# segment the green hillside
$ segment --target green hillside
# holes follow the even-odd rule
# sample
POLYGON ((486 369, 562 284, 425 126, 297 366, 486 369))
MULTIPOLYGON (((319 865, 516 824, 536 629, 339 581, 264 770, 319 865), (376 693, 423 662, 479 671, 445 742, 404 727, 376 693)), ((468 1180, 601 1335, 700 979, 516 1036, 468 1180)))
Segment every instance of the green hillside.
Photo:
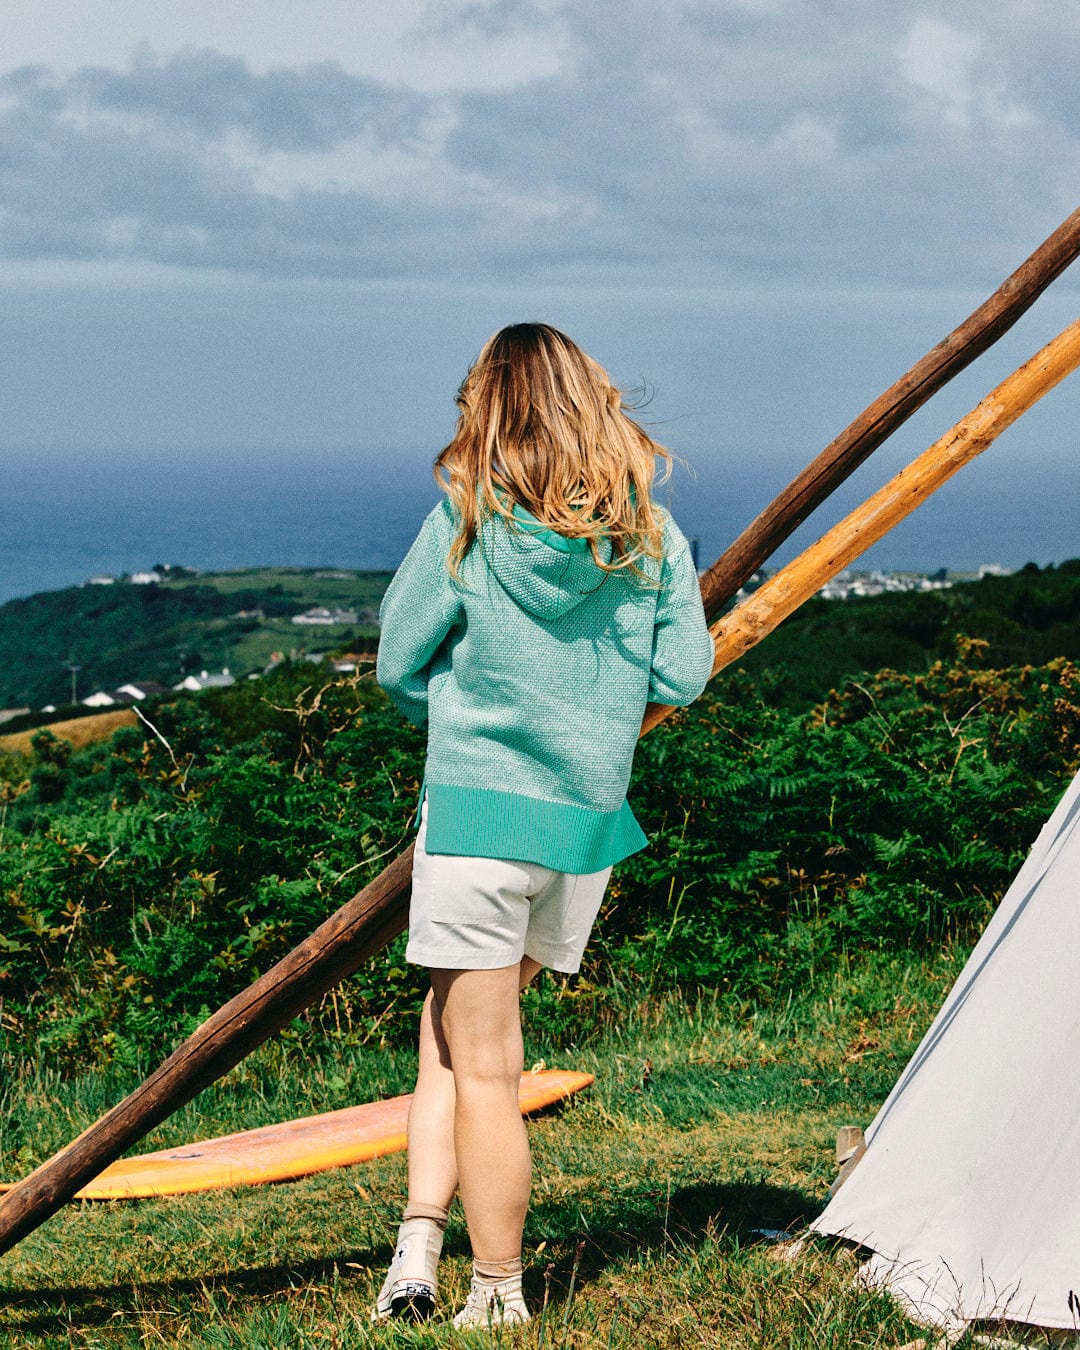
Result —
MULTIPOLYGON (((187 673, 228 668, 238 678, 264 669, 275 651, 290 657, 348 648, 370 650, 377 640, 376 610, 392 573, 313 569, 263 568, 221 573, 174 575, 159 585, 83 586, 12 601, 0 607, 0 707, 60 705, 70 702, 70 664, 77 664, 79 696, 138 679, 174 685, 187 673), (356 612, 356 625, 305 626, 292 623, 292 616, 315 606, 356 612)), ((810 601, 735 668, 767 704, 791 708, 804 707, 867 672, 887 667, 914 674, 951 655, 956 631, 989 642, 992 661, 1002 665, 1040 664, 1056 656, 1080 659, 1080 559, 1043 569, 1031 564, 1010 577, 991 576, 938 591, 883 594, 879 597, 810 601)))
MULTIPOLYGON (((958 610, 950 660, 926 663, 942 635, 935 596, 818 605, 770 642, 823 657, 798 677, 820 681, 855 658, 849 640, 907 641, 921 673, 876 670, 795 711, 781 705, 785 673, 721 674, 695 704, 649 734, 638 751, 630 798, 651 845, 616 868, 580 977, 547 976, 524 995, 527 1060, 586 1068, 597 1082, 572 1108, 531 1126, 539 1182, 526 1233, 528 1295, 539 1316, 505 1345, 816 1350, 919 1345, 901 1310, 854 1280, 851 1256, 810 1248, 797 1260, 775 1260, 768 1237, 797 1230, 822 1204, 837 1126, 868 1121, 896 1078, 1080 759, 1080 665, 1058 653, 1042 664, 996 665, 996 646, 1073 642, 1080 569, 1056 569, 943 594, 958 610), (961 636, 961 622, 997 635, 982 642, 961 636)), ((156 735, 140 724, 78 748, 42 730, 25 753, 0 753, 0 1178, 21 1177, 113 1105, 208 1015, 294 947, 407 844, 423 771, 424 736, 395 711, 368 672, 326 682, 312 666, 286 662, 264 680, 162 701, 153 712, 156 735)), ((70 1205, 5 1257, 1 1345, 377 1346, 398 1334, 367 1323, 406 1182, 399 1156, 295 1183, 121 1205, 70 1205)), ((390 1095, 408 1088, 426 972, 405 962, 401 935, 146 1140, 155 1149, 390 1095)), ((469 1270, 460 1218, 453 1217, 441 1279, 450 1307, 463 1297, 469 1270)), ((444 1324, 403 1332, 410 1345, 447 1345, 444 1324)), ((205 577, 145 602, 182 607, 205 577)))
POLYGON ((1031 563, 1010 576, 989 576, 936 591, 885 594, 875 597, 809 601, 733 668, 750 678, 755 692, 771 704, 792 708, 804 707, 851 680, 884 667, 913 674, 953 655, 955 633, 988 642, 990 661, 1001 666, 1042 664, 1056 657, 1080 660, 1080 558, 1042 569, 1031 563))
MULTIPOLYGON (((1039 666, 994 668, 976 642, 960 638, 956 657, 916 676, 880 671, 797 713, 768 706, 735 677, 720 676, 695 704, 646 737, 639 750, 629 799, 652 845, 621 864, 608 890, 600 936, 570 1001, 544 1010, 549 1029, 586 1022, 605 1005, 609 969, 619 969, 648 988, 724 988, 745 997, 801 987, 819 968, 858 946, 901 949, 976 930, 996 902, 1080 758, 1080 665, 1058 658, 1039 666)), ((407 842, 423 771, 424 734, 403 720, 368 672, 328 679, 308 665, 287 663, 265 679, 161 702, 153 711, 155 734, 136 724, 79 750, 45 730, 32 735, 30 755, 0 754, 0 1043, 47 1054, 52 1065, 138 1057, 165 1046, 265 969, 371 878, 407 842)), ((402 962, 400 942, 354 976, 315 1022, 363 1037, 408 1037, 421 990, 421 973, 402 962)))
POLYGON ((277 567, 204 574, 179 573, 158 584, 136 585, 120 581, 108 586, 85 585, 14 600, 0 606, 0 707, 59 705, 71 701, 71 664, 81 667, 77 674, 79 697, 131 681, 155 681, 172 686, 189 673, 228 667, 237 676, 262 670, 276 650, 287 655, 374 645, 378 629, 373 621, 390 573, 277 567), (316 626, 292 624, 292 616, 316 606, 357 612, 359 623, 316 626))

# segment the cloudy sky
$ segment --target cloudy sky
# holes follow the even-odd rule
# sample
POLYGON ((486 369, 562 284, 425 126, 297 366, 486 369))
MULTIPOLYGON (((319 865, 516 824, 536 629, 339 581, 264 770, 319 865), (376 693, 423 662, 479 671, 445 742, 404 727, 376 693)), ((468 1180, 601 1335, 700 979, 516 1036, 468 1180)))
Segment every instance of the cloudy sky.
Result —
MULTIPOLYGON (((0 449, 13 469, 181 457, 259 476, 308 454, 319 463, 414 466, 429 459, 450 433, 456 384, 487 334, 508 321, 541 317, 567 329, 627 386, 649 389, 646 421, 696 468, 700 490, 681 489, 689 527, 707 535, 739 527, 859 410, 966 315, 1080 203, 1080 16, 1057 0, 473 0, 188 0, 177 6, 118 0, 5 0, 0 26, 0 449)), ((1067 383, 1005 437, 948 500, 950 511, 970 498, 1013 553, 1027 541, 1040 562, 1080 553, 1060 484, 1076 485, 1077 387, 1067 383), (1032 484, 1057 474, 1052 503, 1032 484), (1005 500, 1023 512, 998 519, 1005 500)), ((1016 329, 861 472, 861 492, 923 447, 1075 315, 1080 272, 1061 280, 1016 329)))

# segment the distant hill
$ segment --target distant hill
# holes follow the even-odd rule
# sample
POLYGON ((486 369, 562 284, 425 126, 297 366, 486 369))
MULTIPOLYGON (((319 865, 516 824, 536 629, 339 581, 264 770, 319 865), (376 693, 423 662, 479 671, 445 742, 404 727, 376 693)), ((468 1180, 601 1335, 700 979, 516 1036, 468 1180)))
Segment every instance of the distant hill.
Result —
POLYGON ((140 585, 119 579, 110 585, 89 584, 12 600, 0 607, 0 708, 71 703, 72 664, 80 667, 76 674, 78 698, 131 681, 154 681, 173 686, 189 673, 226 668, 239 677, 264 668, 273 653, 298 654, 353 647, 372 648, 377 640, 376 610, 392 573, 269 567, 219 573, 171 573, 161 582, 140 585), (355 613, 357 622, 325 625, 294 625, 292 617, 314 607, 355 613))
POLYGON ((811 599, 737 665, 752 680, 759 695, 772 704, 795 709, 807 706, 850 679, 887 666, 904 674, 924 670, 936 660, 952 658, 957 633, 988 642, 985 664, 994 667, 1044 663, 1059 656, 1080 662, 1080 558, 1042 569, 1031 563, 1014 574, 958 583, 947 589, 838 600, 811 599))
MULTIPOLYGON (((376 610, 392 573, 317 569, 263 568, 230 572, 175 576, 159 583, 91 585, 35 595, 0 606, 0 708, 71 703, 71 665, 76 663, 79 698, 132 681, 150 680, 173 686, 186 674, 226 667, 238 678, 264 669, 274 651, 293 657, 347 648, 371 651, 377 641, 376 610), (356 624, 295 625, 291 617, 313 607, 356 613, 356 624)), ((1039 664, 1059 655, 1080 661, 1080 559, 1041 569, 1033 564, 1010 576, 989 576, 944 590, 808 602, 737 666, 767 702, 795 708, 807 706, 847 680, 886 666, 908 672, 923 670, 936 659, 951 657, 956 633, 988 641, 990 665, 1039 664)))

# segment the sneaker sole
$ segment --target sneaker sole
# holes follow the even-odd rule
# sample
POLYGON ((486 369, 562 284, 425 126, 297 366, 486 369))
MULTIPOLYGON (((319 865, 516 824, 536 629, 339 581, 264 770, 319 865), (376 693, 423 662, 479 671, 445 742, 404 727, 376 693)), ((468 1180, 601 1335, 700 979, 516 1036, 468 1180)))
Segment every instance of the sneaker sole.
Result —
POLYGON ((393 1290, 388 1303, 379 1303, 372 1311, 370 1320, 374 1323, 390 1320, 399 1320, 417 1323, 429 1320, 434 1315, 436 1304, 434 1292, 430 1285, 425 1283, 404 1281, 393 1290))
POLYGON ((417 1323, 429 1320, 434 1314, 436 1305, 433 1297, 425 1293, 407 1294, 392 1299, 390 1313, 392 1319, 417 1323))

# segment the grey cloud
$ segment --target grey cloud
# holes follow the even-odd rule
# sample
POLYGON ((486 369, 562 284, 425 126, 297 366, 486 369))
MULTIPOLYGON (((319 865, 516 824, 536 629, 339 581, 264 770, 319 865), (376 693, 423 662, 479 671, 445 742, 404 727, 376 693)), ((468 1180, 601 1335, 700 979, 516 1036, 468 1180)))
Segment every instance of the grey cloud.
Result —
POLYGON ((545 21, 559 24, 570 53, 565 70, 516 90, 432 98, 348 75, 333 63, 257 75, 240 60, 192 50, 163 60, 144 53, 125 72, 91 68, 61 80, 38 68, 11 73, 0 84, 0 184, 3 194, 0 235, 9 254, 31 257, 133 257, 193 267, 231 267, 270 275, 367 276, 661 283, 979 284, 999 277, 1073 207, 1080 148, 1069 69, 1049 78, 1059 51, 1080 57, 1072 27, 1044 0, 1035 0, 1021 39, 1009 41, 1010 5, 962 0, 948 8, 948 21, 977 54, 939 92, 906 76, 900 52, 922 10, 907 2, 885 8, 850 0, 757 5, 678 0, 660 10, 645 0, 583 6, 502 0, 455 11, 453 22, 516 33, 545 21), (366 153, 384 156, 379 172, 334 175, 366 153), (328 164, 288 182, 291 160, 321 156, 328 164), (266 185, 285 160, 286 187, 266 185))
POLYGON ((617 248, 617 222, 633 221, 636 250, 664 272, 714 280, 966 284, 999 274, 1073 207, 1080 139, 1037 93, 1054 34, 1045 33, 1041 63, 1011 47, 997 27, 981 21, 987 7, 963 7, 956 17, 980 42, 975 101, 967 125, 953 124, 940 102, 905 78, 898 55, 918 11, 907 5, 881 9, 843 0, 829 5, 779 5, 754 12, 716 5, 672 6, 662 24, 647 24, 648 7, 629 4, 624 25, 609 28, 582 6, 578 50, 585 55, 573 81, 538 83, 501 109, 484 94, 468 98, 449 149, 468 167, 520 189, 533 182, 558 199, 576 191, 597 201, 581 225, 588 236, 607 230, 617 248), (995 117, 995 100, 1030 112, 1027 118, 995 117))
POLYGON ((207 50, 187 50, 164 60, 147 51, 140 52, 126 72, 87 66, 66 79, 54 80, 43 66, 20 68, 0 78, 0 90, 25 113, 47 118, 82 110, 89 115, 114 113, 142 118, 161 129, 184 128, 211 142, 234 130, 246 132, 262 150, 324 151, 365 133, 387 143, 415 134, 428 107, 426 100, 405 90, 392 89, 344 72, 338 64, 328 62, 295 70, 275 69, 263 74, 253 73, 242 60, 207 50))
MULTIPOLYGON (((286 199, 256 186, 250 168, 235 164, 219 143, 229 131, 245 133, 260 151, 320 152, 346 146, 361 135, 380 144, 409 144, 428 108, 426 100, 397 90, 381 90, 330 65, 255 75, 238 61, 202 52, 186 53, 165 63, 143 57, 126 73, 85 68, 66 80, 54 80, 41 67, 18 70, 0 80, 6 108, 0 114, 0 240, 8 256, 74 258, 130 257, 189 266, 233 267, 267 273, 348 275, 392 268, 403 230, 401 212, 358 192, 296 190, 286 199)), ((423 222, 424 212, 413 211, 410 229, 423 222)))
POLYGON ((365 132, 390 142, 415 131, 426 105, 423 100, 402 90, 392 90, 346 73, 332 61, 298 70, 274 69, 262 75, 252 73, 242 60, 206 50, 182 52, 165 61, 143 52, 126 73, 91 67, 80 72, 71 80, 70 91, 95 109, 143 115, 188 127, 205 137, 217 138, 232 130, 245 131, 265 150, 324 151, 365 132))

